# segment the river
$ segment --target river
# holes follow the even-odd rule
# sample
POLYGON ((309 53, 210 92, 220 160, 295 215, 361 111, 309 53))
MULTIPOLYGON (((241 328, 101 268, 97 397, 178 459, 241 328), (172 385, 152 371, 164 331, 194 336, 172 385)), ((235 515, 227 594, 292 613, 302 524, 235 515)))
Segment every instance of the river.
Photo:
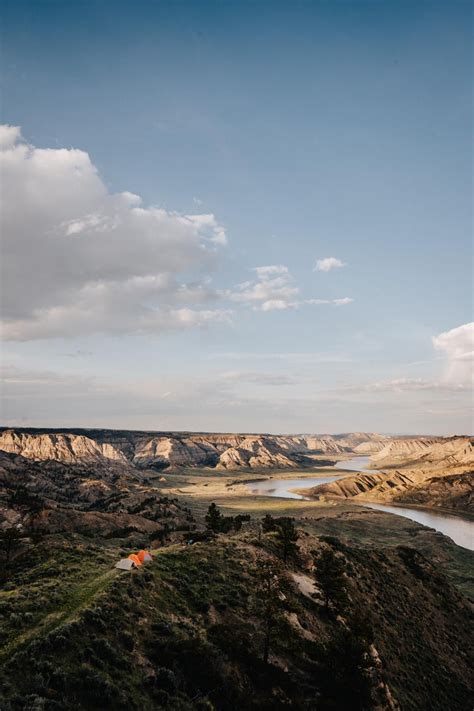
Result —
MULTIPOLYGON (((408 518, 423 525, 430 527, 448 536, 457 544, 470 550, 474 550, 474 521, 455 515, 434 511, 406 507, 364 502, 363 506, 408 518)), ((293 490, 311 488, 319 485, 332 482, 348 475, 333 475, 335 476, 313 477, 286 479, 278 479, 274 478, 260 481, 248 485, 253 494, 264 495, 274 497, 304 500, 311 500, 311 498, 297 493, 293 490)), ((344 469, 352 471, 363 471, 368 467, 369 457, 356 457, 351 459, 338 461, 335 466, 344 469)))

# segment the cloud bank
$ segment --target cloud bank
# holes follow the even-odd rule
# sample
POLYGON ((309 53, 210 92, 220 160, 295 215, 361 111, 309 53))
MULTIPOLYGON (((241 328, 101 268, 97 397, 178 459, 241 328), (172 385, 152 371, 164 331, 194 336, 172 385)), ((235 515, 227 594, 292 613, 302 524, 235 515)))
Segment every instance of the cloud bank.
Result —
POLYGON ((435 349, 443 353, 446 359, 445 381, 449 383, 473 383, 474 375, 474 322, 471 322, 442 333, 433 338, 433 345, 435 349))
POLYGON ((2 126, 0 130, 0 163, 3 199, 2 222, 2 260, 1 264, 3 339, 24 340, 102 332, 150 331, 156 333, 167 329, 186 328, 228 318, 228 311, 211 307, 218 295, 210 286, 209 275, 216 259, 216 253, 226 242, 226 231, 213 214, 184 215, 155 207, 144 207, 139 196, 126 192, 111 195, 86 152, 75 149, 41 149, 24 143, 18 127, 2 126))
POLYGON ((474 383, 474 321, 434 336, 432 340, 433 348, 444 353, 444 374, 438 379, 415 378, 403 376, 391 379, 372 382, 360 385, 351 385, 346 389, 361 392, 401 393, 422 391, 431 392, 471 393, 474 383))
MULTIPOLYGON (((41 149, 25 143, 18 127, 2 125, 0 129, 0 164, 3 198, 2 227, 2 336, 4 340, 22 341, 103 333, 147 332, 157 334, 170 329, 185 329, 230 320, 232 309, 222 305, 222 301, 260 312, 283 311, 306 305, 347 305, 353 301, 348 297, 329 299, 302 298, 287 267, 282 265, 259 266, 254 269, 255 279, 239 284, 234 290, 217 290, 211 287, 211 274, 215 271, 219 252, 227 243, 226 230, 213 214, 182 214, 154 206, 144 207, 140 197, 130 192, 114 194, 109 191, 87 153, 77 149, 41 149)), ((322 272, 344 264, 334 258, 317 261, 322 272)))

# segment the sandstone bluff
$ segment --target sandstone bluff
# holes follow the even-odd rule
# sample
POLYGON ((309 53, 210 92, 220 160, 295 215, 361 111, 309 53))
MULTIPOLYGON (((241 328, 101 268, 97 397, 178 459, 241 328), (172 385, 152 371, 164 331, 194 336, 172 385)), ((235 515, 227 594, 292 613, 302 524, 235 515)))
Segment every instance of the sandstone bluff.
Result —
POLYGON ((71 464, 88 461, 93 463, 131 465, 137 468, 145 468, 158 470, 177 467, 210 467, 220 470, 259 469, 282 469, 314 466, 316 457, 322 455, 335 456, 353 452, 361 454, 374 453, 383 448, 388 438, 378 434, 356 433, 336 435, 310 435, 288 436, 246 434, 139 432, 104 430, 38 430, 17 428, 2 430, 0 436, 0 450, 38 461, 53 460, 71 464))

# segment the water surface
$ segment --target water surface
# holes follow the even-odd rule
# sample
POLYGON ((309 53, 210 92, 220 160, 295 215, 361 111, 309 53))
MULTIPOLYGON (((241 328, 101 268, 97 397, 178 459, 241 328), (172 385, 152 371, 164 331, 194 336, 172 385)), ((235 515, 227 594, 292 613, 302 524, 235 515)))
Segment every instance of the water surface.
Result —
POLYGON ((355 471, 364 471, 368 469, 370 458, 369 456, 360 456, 349 459, 337 461, 335 464, 335 467, 348 470, 355 471))
MULTIPOLYGON (((474 550, 474 521, 457 515, 406 507, 374 503, 357 503, 359 505, 404 517, 434 529, 450 537, 454 542, 463 547, 474 550)), ((348 475, 335 475, 324 477, 312 477, 289 479, 270 479, 253 483, 247 485, 253 494, 290 499, 311 500, 311 497, 295 493, 293 489, 309 489, 319 485, 330 483, 348 475)), ((335 466, 353 471, 365 471, 371 458, 363 456, 337 462, 335 466)), ((356 504, 348 498, 348 503, 356 504)))
POLYGON ((306 500, 311 500, 311 497, 301 495, 296 493, 291 489, 304 489, 311 488, 317 485, 329 483, 345 477, 345 475, 338 475, 340 476, 314 477, 287 479, 280 479, 274 478, 246 484, 252 494, 263 495, 282 498, 306 500))
POLYGON ((429 511, 404 507, 373 503, 365 503, 361 505, 374 509, 402 516, 441 532, 451 538, 454 542, 463 547, 474 550, 474 522, 456 515, 452 515, 435 511, 429 511))

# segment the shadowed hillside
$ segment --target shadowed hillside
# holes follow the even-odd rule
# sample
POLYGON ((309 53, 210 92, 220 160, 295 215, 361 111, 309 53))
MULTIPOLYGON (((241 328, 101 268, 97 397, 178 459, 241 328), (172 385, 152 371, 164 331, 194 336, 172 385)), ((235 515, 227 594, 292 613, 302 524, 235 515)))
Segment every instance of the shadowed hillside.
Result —
POLYGON ((464 709, 469 707, 469 609, 467 603, 423 556, 406 547, 366 551, 340 544, 336 539, 301 535, 298 552, 284 564, 275 533, 259 535, 251 523, 248 530, 190 546, 175 545, 161 548, 148 568, 125 574, 111 568, 120 551, 115 546, 57 538, 35 546, 19 559, 0 599, 8 624, 2 631, 3 708, 88 709, 186 709, 285 708, 288 704, 297 709, 421 709, 429 696, 431 709, 464 709), (269 600, 260 576, 268 565, 273 579, 278 579, 278 596, 269 600), (263 661, 268 614, 272 615, 268 663, 263 661), (332 585, 324 555, 338 562, 332 585))

